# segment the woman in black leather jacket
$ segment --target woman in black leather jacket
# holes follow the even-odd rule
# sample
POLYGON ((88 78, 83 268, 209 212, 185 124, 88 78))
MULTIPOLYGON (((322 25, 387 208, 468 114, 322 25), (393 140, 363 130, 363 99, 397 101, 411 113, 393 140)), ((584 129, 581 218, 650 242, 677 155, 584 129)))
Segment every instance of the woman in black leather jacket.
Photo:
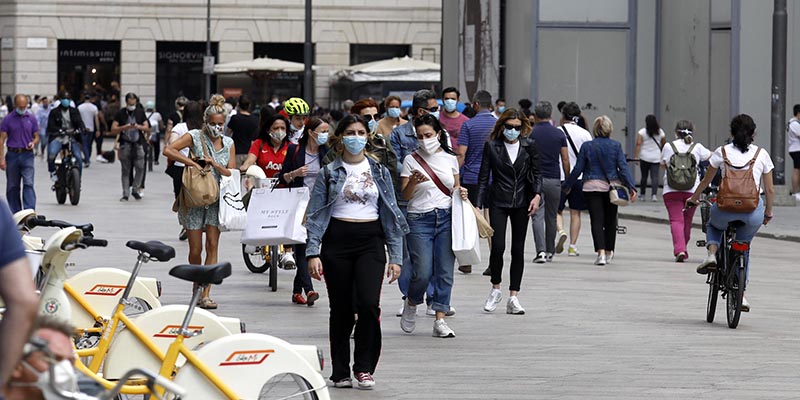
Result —
POLYGON ((526 312, 517 299, 524 268, 524 248, 529 218, 539 208, 542 177, 539 168, 538 152, 533 141, 528 139, 532 130, 528 119, 520 112, 515 109, 508 109, 501 115, 487 141, 484 145, 482 161, 478 179, 478 208, 489 207, 490 224, 495 231, 491 246, 489 267, 491 271, 492 289, 484 307, 485 312, 493 312, 503 297, 500 287, 506 241, 505 237, 507 222, 511 220, 511 250, 510 291, 506 313, 520 315, 526 312), (491 185, 489 181, 490 172, 492 179, 491 185))

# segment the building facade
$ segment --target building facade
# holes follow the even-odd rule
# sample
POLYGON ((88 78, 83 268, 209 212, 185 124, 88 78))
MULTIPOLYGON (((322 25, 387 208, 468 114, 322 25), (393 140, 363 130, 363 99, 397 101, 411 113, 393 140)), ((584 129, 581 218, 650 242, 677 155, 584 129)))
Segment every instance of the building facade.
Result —
MULTIPOLYGON (((4 95, 18 93, 53 95, 59 89, 77 91, 108 88, 112 81, 118 82, 122 93, 135 91, 144 100, 156 100, 160 107, 171 107, 172 100, 180 93, 196 99, 203 93, 203 57, 206 51, 206 0, 98 0, 33 2, 20 0, 5 0, 0 3, 0 92, 4 95)), ((404 55, 440 63, 441 0, 381 1, 379 5, 361 0, 313 0, 314 87, 315 100, 324 107, 329 105, 330 74, 348 65, 404 55)), ((304 35, 304 0, 211 0, 211 30, 212 52, 217 63, 247 60, 263 56, 302 62, 304 35)), ((212 90, 223 89, 216 87, 216 79, 212 79, 212 90)))

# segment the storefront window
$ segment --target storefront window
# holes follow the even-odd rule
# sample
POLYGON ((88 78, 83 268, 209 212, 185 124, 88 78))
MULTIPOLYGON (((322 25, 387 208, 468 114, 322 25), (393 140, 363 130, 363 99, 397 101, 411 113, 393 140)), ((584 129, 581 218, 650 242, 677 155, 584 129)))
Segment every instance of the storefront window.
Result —
MULTIPOLYGON (((168 42, 158 41, 156 45, 156 97, 157 109, 163 113, 172 111, 174 107, 174 100, 180 96, 184 96, 191 100, 200 100, 204 95, 203 86, 206 78, 203 72, 203 58, 206 52, 206 42, 168 42)), ((210 46, 212 54, 218 61, 218 43, 214 42, 210 46)), ((211 78, 211 94, 215 93, 217 88, 215 76, 211 78)))
POLYGON ((58 40, 58 90, 68 90, 74 99, 78 99, 81 92, 97 92, 104 96, 113 92, 111 82, 119 82, 120 72, 120 41, 70 40, 58 40))

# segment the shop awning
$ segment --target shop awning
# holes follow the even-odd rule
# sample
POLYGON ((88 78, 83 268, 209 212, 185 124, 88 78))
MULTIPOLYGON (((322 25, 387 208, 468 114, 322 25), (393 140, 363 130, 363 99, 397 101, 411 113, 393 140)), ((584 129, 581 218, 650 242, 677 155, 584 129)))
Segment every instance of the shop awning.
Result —
POLYGON ((244 73, 258 71, 281 72, 304 72, 304 64, 265 57, 252 60, 241 61, 219 64, 215 64, 214 71, 217 74, 225 74, 244 73))
POLYGON ((421 60, 417 60, 406 56, 401 58, 399 57, 351 66, 334 73, 333 78, 339 80, 349 80, 355 82, 400 81, 415 81, 438 82, 441 76, 440 69, 440 64, 421 60))

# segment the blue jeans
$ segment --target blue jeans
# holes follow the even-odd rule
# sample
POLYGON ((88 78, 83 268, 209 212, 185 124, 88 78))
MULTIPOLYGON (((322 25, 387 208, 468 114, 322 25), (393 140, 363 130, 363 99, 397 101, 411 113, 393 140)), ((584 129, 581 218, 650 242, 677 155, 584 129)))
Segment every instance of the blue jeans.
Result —
POLYGON ((33 151, 28 151, 21 153, 9 151, 6 154, 6 161, 7 165, 6 170, 7 183, 6 196, 11 213, 15 213, 23 209, 35 209, 36 203, 36 195, 34 189, 34 155, 33 151), (20 198, 20 180, 22 183, 22 202, 20 198))
MULTIPOLYGON (((48 171, 52 173, 56 171, 55 160, 62 148, 62 143, 58 140, 53 140, 48 146, 48 171)), ((79 143, 75 141, 71 142, 73 156, 76 158, 76 164, 81 172, 83 166, 81 153, 82 153, 81 147, 79 143)))
MULTIPOLYGON (((413 271, 413 264, 410 255, 407 237, 405 237, 403 241, 403 264, 401 267, 401 273, 398 279, 398 287, 402 294, 404 299, 408 296, 407 295, 412 277, 413 271)), ((427 297, 429 303, 433 297, 434 288, 432 281, 427 290, 427 297)), ((407 207, 403 204, 400 209, 404 216, 407 217, 407 207)))
POLYGON ((434 287, 434 292, 432 298, 432 309, 439 312, 448 312, 450 308, 450 300, 454 277, 455 256, 452 249, 451 209, 437 209, 426 213, 408 213, 407 220, 409 224, 410 232, 406 237, 410 254, 414 268, 407 296, 412 304, 422 304, 423 297, 432 283, 434 287))
MULTIPOLYGON (((746 225, 736 228, 736 240, 739 241, 751 242, 763 223, 765 210, 764 205, 765 200, 762 196, 757 207, 752 213, 737 213, 720 210, 715 203, 710 210, 709 219, 707 226, 706 239, 707 245, 720 245, 723 232, 727 229, 729 222, 736 221, 742 221, 746 225)), ((749 280, 749 249, 747 255, 747 275, 749 280)))
POLYGON ((91 156, 92 146, 94 142, 95 138, 95 132, 83 132, 82 135, 82 146, 83 158, 87 165, 91 162, 91 156))

